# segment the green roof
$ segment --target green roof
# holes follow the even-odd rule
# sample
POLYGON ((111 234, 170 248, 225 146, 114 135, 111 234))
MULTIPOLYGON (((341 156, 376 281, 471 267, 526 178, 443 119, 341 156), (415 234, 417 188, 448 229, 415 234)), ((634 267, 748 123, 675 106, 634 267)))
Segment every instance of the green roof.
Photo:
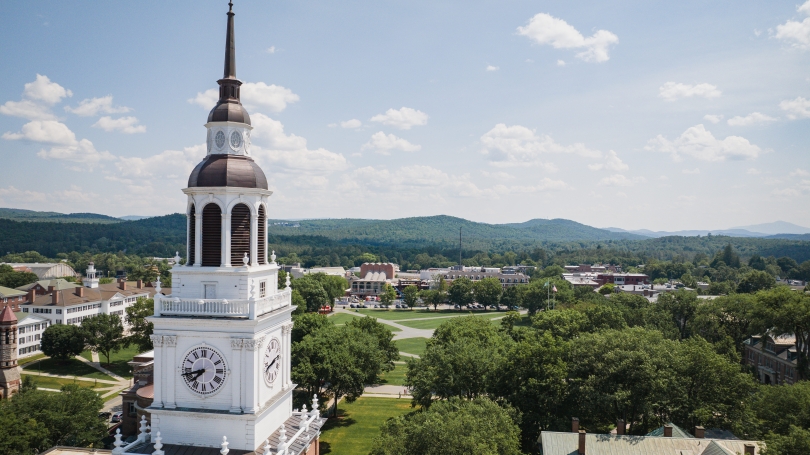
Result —
MULTIPOLYGON (((667 424, 672 427, 673 431, 672 433, 672 437, 679 438, 693 438, 694 436, 676 425, 672 423, 667 424)), ((664 425, 645 435, 647 436, 658 437, 664 437, 664 425)))
POLYGON ((21 296, 26 294, 26 292, 1 286, 0 287, 0 298, 4 298, 11 297, 21 296))

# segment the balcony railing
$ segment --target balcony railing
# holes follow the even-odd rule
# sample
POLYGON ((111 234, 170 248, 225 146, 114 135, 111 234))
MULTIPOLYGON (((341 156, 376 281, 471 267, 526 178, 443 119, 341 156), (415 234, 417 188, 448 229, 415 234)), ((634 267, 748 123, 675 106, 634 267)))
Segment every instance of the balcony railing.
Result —
POLYGON ((291 290, 283 290, 279 292, 260 299, 242 299, 238 300, 218 299, 181 299, 177 297, 166 296, 155 299, 155 315, 224 317, 252 319, 280 308, 290 305, 291 290))

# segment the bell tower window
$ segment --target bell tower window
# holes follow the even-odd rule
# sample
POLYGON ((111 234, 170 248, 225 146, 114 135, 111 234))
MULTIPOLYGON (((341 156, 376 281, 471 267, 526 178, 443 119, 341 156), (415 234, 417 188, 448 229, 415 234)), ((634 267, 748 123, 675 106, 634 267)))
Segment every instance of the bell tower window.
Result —
POLYGON ((241 203, 234 206, 231 212, 231 253, 230 251, 231 263, 235 267, 243 264, 243 258, 246 253, 250 257, 250 220, 251 216, 250 209, 244 204, 241 203))
POLYGON ((188 230, 187 262, 187 265, 191 266, 195 263, 196 245, 196 216, 195 205, 192 204, 189 212, 188 221, 189 225, 188 230))
POLYGON ((202 217, 202 256, 201 265, 217 267, 221 265, 222 241, 222 213, 220 207, 214 203, 209 203, 204 207, 202 217))
POLYGON ((258 245, 257 246, 257 256, 258 264, 263 265, 267 264, 267 256, 266 252, 267 248, 266 221, 266 215, 264 205, 260 205, 258 213, 257 228, 258 245))

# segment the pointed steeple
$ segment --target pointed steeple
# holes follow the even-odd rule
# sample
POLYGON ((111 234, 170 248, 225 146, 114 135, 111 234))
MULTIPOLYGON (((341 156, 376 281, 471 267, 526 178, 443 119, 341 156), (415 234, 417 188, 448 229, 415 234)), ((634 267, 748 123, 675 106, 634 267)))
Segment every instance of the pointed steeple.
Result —
POLYGON ((217 122, 226 121, 250 124, 250 119, 248 113, 241 104, 240 98, 240 94, 242 82, 236 78, 236 61, 234 19, 235 14, 232 9, 233 5, 232 0, 229 4, 227 24, 224 69, 223 78, 217 81, 220 87, 219 92, 219 99, 216 105, 209 115, 208 122, 217 122))
POLYGON ((233 4, 231 0, 229 4, 227 27, 224 69, 223 79, 236 79, 235 45, 234 32, 234 14, 232 10, 233 4))

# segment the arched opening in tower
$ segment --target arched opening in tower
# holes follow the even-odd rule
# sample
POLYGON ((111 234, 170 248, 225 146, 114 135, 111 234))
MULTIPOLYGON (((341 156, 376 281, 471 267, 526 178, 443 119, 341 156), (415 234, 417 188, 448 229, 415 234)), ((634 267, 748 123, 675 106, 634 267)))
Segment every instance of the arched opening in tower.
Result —
POLYGON ((214 203, 209 203, 203 208, 202 229, 202 256, 201 265, 217 267, 221 265, 222 241, 222 213, 220 207, 214 203))
POLYGON ((234 206, 231 212, 231 259, 230 261, 232 266, 238 266, 243 264, 243 258, 246 253, 250 257, 250 209, 244 204, 241 203, 234 206))
POLYGON ((267 248, 266 221, 265 205, 261 205, 258 212, 258 224, 257 228, 258 243, 257 258, 259 264, 263 265, 267 264, 267 256, 266 252, 267 248))
POLYGON ((187 260, 186 266, 187 264, 189 266, 195 264, 196 245, 196 215, 195 206, 196 205, 192 204, 189 211, 188 220, 189 225, 188 230, 187 260))

